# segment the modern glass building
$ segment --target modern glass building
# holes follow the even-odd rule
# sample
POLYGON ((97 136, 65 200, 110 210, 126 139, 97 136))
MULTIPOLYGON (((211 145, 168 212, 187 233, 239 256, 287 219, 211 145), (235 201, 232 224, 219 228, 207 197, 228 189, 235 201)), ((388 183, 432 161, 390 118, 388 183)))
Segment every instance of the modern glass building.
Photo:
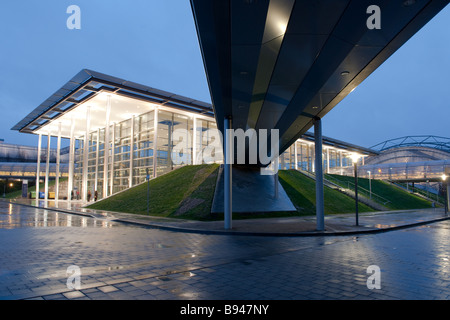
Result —
MULTIPOLYGON (((57 137, 57 165, 61 148, 61 139, 69 139, 69 161, 67 194, 56 194, 59 199, 70 199, 78 193, 85 201, 89 192, 93 195, 96 191, 100 199, 111 195, 161 175, 183 165, 209 163, 221 163, 223 159, 221 135, 216 126, 213 108, 210 104, 120 79, 89 70, 82 70, 59 90, 16 125, 12 130, 38 135, 38 154, 51 150, 51 137, 57 137), (42 148, 43 135, 47 137, 47 149, 42 148)), ((323 154, 325 173, 332 168, 342 168, 353 165, 349 156, 357 153, 364 162, 364 157, 376 153, 372 150, 356 146, 334 139, 323 137, 323 154)), ((307 132, 280 156, 280 169, 296 169, 314 172, 314 136, 307 132)), ((42 163, 38 156, 36 179, 38 185, 42 176, 44 180, 46 198, 48 193, 49 169, 49 161, 42 163)), ((56 171, 55 176, 58 184, 60 173, 56 171)))

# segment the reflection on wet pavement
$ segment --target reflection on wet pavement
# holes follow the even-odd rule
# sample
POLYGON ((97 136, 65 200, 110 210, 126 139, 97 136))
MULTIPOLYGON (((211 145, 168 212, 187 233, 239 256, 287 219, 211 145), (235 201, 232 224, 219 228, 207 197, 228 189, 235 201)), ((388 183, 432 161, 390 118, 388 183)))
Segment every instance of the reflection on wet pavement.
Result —
POLYGON ((252 300, 297 299, 450 299, 450 257, 448 249, 450 238, 450 220, 398 231, 367 235, 332 237, 263 237, 201 234, 166 231, 115 222, 106 216, 87 217, 0 201, 0 299, 151 299, 162 300, 175 299, 252 300), (382 275, 381 290, 369 290, 367 268, 372 265, 379 265, 382 275), (81 269, 81 289, 75 290, 67 288, 68 267, 76 265, 81 269))
POLYGON ((6 202, 0 202, 0 229, 11 229, 29 227, 88 227, 109 228, 113 226, 112 222, 106 219, 95 219, 88 217, 80 216, 42 209, 25 207, 6 202))

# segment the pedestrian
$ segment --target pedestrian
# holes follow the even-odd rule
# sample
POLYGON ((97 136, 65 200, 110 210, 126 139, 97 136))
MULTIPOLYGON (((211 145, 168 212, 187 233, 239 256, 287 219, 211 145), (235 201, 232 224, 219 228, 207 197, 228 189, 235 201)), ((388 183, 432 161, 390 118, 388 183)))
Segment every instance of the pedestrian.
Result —
POLYGON ((92 191, 88 190, 87 196, 87 200, 89 203, 91 196, 91 192, 92 191))
POLYGON ((97 201, 98 196, 98 192, 99 191, 95 190, 94 195, 94 201, 97 201))

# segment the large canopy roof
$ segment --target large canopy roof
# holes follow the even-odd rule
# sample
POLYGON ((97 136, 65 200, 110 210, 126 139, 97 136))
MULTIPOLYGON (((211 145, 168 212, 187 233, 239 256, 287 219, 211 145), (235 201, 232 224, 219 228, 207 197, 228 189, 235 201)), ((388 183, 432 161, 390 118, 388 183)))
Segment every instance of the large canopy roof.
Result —
POLYGON ((112 99, 111 108, 111 123, 129 119, 134 114, 141 114, 157 105, 164 106, 195 114, 213 117, 213 110, 210 104, 146 86, 90 70, 83 69, 61 88, 18 123, 11 129, 27 133, 39 133, 57 135, 59 123, 62 124, 62 137, 69 138, 72 118, 75 122, 75 136, 84 134, 86 125, 86 107, 91 105, 91 129, 100 128, 105 126, 107 95, 111 94, 112 99))
POLYGON ((234 129, 279 129, 280 144, 281 153, 311 127, 316 117, 323 117, 441 10, 448 4, 448 0, 281 0, 231 0, 227 1, 191 0, 192 7, 218 127, 223 131, 223 119, 231 116, 234 129), (380 8, 381 29, 369 29, 367 22, 374 12, 367 9, 374 4, 380 8))

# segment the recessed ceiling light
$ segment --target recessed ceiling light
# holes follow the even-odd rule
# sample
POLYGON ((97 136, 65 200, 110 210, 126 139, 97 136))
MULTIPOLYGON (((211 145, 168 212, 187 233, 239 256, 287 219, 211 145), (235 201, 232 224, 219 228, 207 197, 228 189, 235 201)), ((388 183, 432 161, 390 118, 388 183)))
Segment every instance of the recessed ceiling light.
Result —
POLYGON ((311 107, 314 109, 318 109, 320 107, 316 106, 311 107))
POLYGON ((407 0, 403 1, 403 6, 407 7, 410 6, 414 5, 416 2, 416 0, 407 0))
POLYGON ((350 72, 348 71, 342 71, 341 74, 341 76, 345 76, 350 74, 350 72))

